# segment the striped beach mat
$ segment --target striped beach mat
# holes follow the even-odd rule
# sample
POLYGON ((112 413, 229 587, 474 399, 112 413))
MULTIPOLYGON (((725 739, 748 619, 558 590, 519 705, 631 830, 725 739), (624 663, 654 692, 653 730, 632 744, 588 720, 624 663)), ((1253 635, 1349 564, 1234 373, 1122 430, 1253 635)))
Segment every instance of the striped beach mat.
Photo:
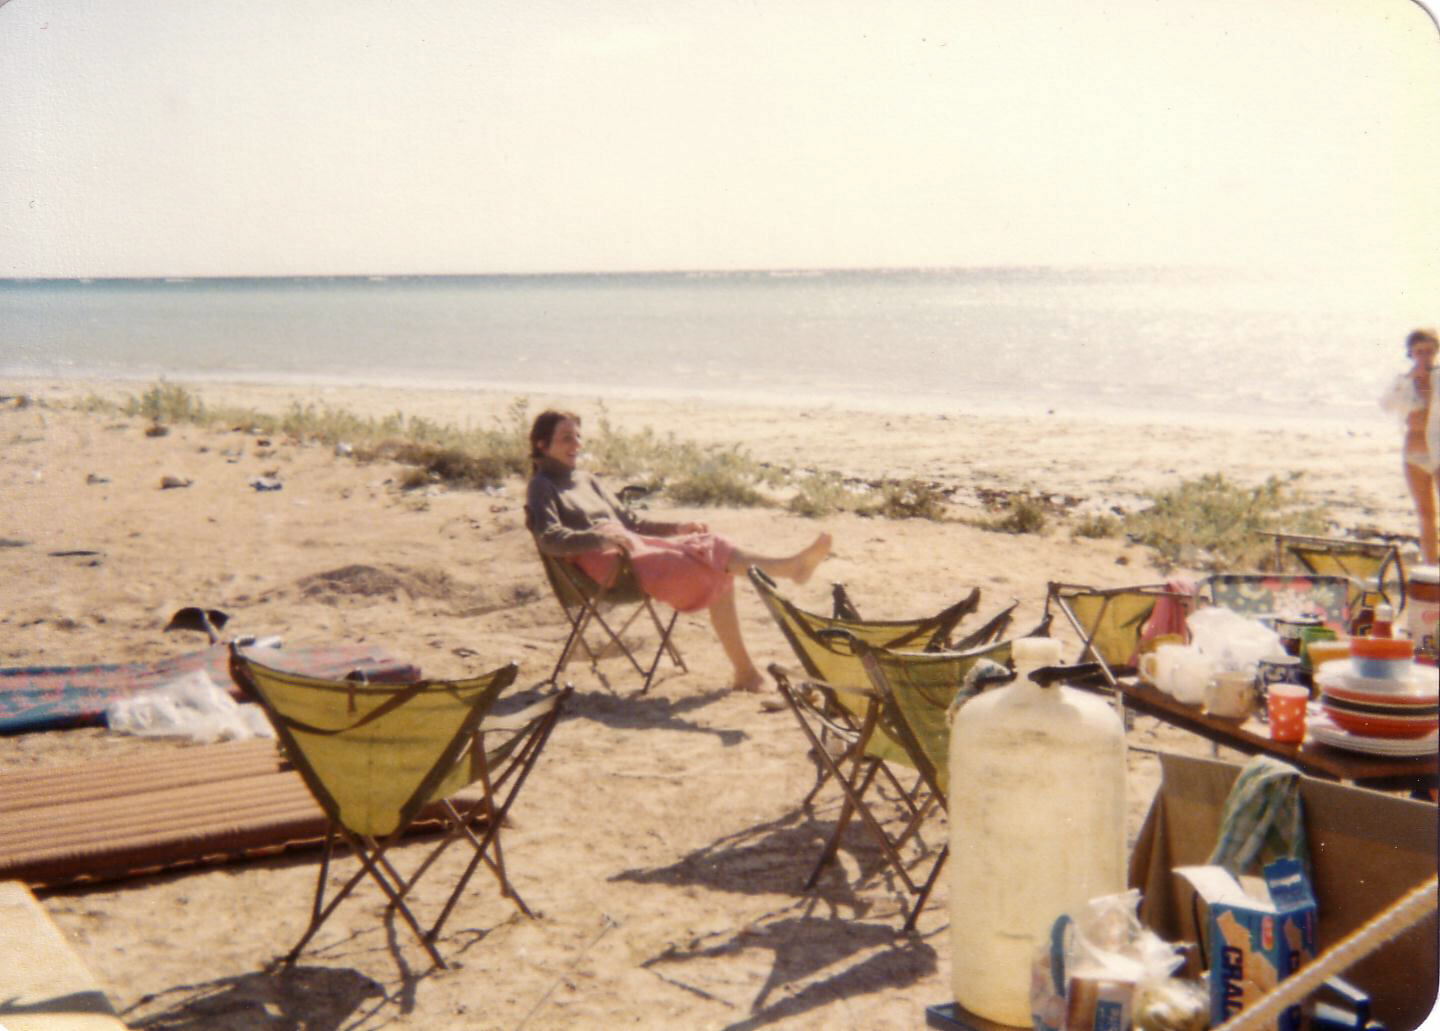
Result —
MULTIPOLYGON (((318 846, 324 839, 326 818, 296 771, 284 760, 273 740, 249 740, 218 744, 155 748, 120 758, 0 773, 0 880, 19 880, 34 888, 113 880, 195 865, 263 858, 288 849, 318 846)), ((441 828, 438 812, 411 826, 417 833, 441 828)), ((458 796, 463 800, 482 788, 475 788, 458 796)))
MULTIPOLYGON (((202 650, 151 662, 60 667, 24 667, 0 669, 0 735, 100 724, 106 707, 113 702, 161 686, 196 671, 204 671, 214 683, 236 693, 229 674, 228 645, 222 641, 202 650)), ((374 646, 359 644, 326 644, 257 649, 256 655, 279 669, 324 678, 341 678, 357 670, 373 680, 400 681, 419 679, 419 668, 374 646)))

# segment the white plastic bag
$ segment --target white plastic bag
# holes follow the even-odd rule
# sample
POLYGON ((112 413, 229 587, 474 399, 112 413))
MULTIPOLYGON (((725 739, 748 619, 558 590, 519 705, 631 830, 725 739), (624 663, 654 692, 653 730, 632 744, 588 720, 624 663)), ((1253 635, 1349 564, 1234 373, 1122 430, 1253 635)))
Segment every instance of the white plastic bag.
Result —
POLYGON ((1116 990, 1125 1000, 1124 1009, 1128 1014, 1137 987, 1168 979, 1184 961, 1182 953, 1140 923, 1137 914, 1141 894, 1133 888, 1123 893, 1093 898, 1073 916, 1063 913, 1055 922, 1049 939, 1036 950, 1031 971, 1031 1003, 1033 1026, 1039 1031, 1059 1031, 1079 1023, 1075 993, 1083 988, 1116 990))
POLYGON ((1259 660, 1282 657, 1285 653, 1277 633, 1256 620, 1217 605, 1197 610, 1188 616, 1187 621, 1193 644, 1214 663, 1217 672, 1254 672, 1259 660))
POLYGON ((258 737, 273 738, 275 732, 258 706, 251 704, 241 705, 215 684, 203 670, 197 670, 159 687, 112 703, 105 709, 106 723, 112 731, 140 736, 172 736, 187 737, 199 744, 228 740, 241 740, 258 737))

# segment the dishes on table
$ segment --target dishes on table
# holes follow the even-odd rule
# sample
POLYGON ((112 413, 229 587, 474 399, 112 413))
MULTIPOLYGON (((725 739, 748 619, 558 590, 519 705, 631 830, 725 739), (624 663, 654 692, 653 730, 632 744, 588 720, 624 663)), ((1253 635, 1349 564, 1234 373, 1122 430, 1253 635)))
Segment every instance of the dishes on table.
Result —
POLYGON ((1356 676, 1341 665, 1333 673, 1328 665, 1316 678, 1322 710, 1336 726, 1352 733, 1374 738, 1417 738, 1432 734, 1440 724, 1440 684, 1433 679, 1427 684, 1423 675, 1412 675, 1403 680, 1390 680, 1356 676))
POLYGON ((1313 741, 1333 747, 1373 755, 1395 758, 1420 757, 1436 753, 1440 745, 1440 735, 1435 731, 1420 737, 1375 737, 1354 733, 1335 725, 1325 712, 1311 714, 1306 730, 1313 741))
POLYGON ((1345 702, 1326 695, 1322 701, 1322 709, 1333 723, 1350 732, 1371 737, 1398 738, 1415 738, 1433 734, 1440 725, 1435 706, 1423 711, 1408 712, 1399 708, 1392 709, 1345 702))
POLYGON ((1414 642, 1405 638, 1367 637, 1352 637, 1350 644, 1352 664, 1357 674, 1370 678, 1400 679, 1406 677, 1414 659, 1414 642))
POLYGON ((1434 698, 1440 691, 1440 678, 1434 668, 1413 662, 1392 677, 1373 677, 1363 675, 1353 656, 1350 660, 1336 660, 1326 663, 1315 673, 1314 682, 1320 688, 1335 687, 1369 693, 1393 695, 1427 695, 1434 698))

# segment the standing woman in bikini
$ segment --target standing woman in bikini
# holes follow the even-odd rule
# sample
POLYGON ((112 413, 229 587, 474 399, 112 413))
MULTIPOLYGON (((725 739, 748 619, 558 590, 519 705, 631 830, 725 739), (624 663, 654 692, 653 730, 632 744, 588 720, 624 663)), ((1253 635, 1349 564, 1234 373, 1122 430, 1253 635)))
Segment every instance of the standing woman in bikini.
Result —
POLYGON ((529 436, 534 473, 527 489, 526 522, 543 552, 572 561, 597 583, 608 585, 618 573, 620 552, 627 552, 642 590, 682 612, 707 609, 718 638, 734 670, 731 688, 740 691, 759 691, 763 678, 750 657, 741 636, 733 589, 734 574, 754 565, 769 575, 803 584, 829 552, 832 538, 822 533, 802 551, 784 557, 759 556, 696 522, 673 523, 638 519, 590 474, 576 468, 581 449, 580 418, 569 412, 547 411, 536 417, 529 436))
POLYGON ((1440 405, 1436 401, 1436 358, 1440 345, 1435 329, 1416 329, 1407 337, 1406 348, 1413 367, 1397 377, 1382 399, 1382 406, 1402 419, 1404 426, 1403 460, 1405 477, 1416 506, 1420 527, 1420 546, 1423 562, 1428 565, 1437 565, 1437 480, 1440 476, 1440 405))

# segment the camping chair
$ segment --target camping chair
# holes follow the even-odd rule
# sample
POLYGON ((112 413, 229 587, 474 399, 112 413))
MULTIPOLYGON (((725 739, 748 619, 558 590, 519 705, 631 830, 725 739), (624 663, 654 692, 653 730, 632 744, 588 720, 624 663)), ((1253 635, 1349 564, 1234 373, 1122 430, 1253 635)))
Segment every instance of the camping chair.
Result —
MULTIPOLYGON (((962 691, 976 693, 980 688, 972 674, 983 680, 982 659, 997 665, 996 679, 1008 679, 1012 641, 997 641, 963 653, 914 653, 875 648, 853 637, 847 642, 858 656, 880 704, 876 707, 875 724, 903 748, 903 762, 915 768, 935 801, 946 809, 949 790, 948 754, 950 708, 962 691)), ((948 858, 948 843, 940 849, 923 881, 914 882, 893 848, 882 837, 881 844, 888 862, 914 899, 904 925, 905 932, 912 930, 948 858)), ((851 813, 864 805, 859 793, 847 792, 847 800, 824 859, 830 859, 851 813)), ((926 814, 917 814, 897 841, 903 842, 926 814)))
POLYGON ((1045 609, 1047 615, 1051 614, 1052 606, 1060 611, 1080 638, 1082 644, 1074 663, 1096 662, 1109 688, 1115 687, 1120 676, 1133 675, 1135 658, 1141 642, 1144 629, 1158 602, 1163 599, 1174 599, 1188 610, 1191 600, 1188 595, 1170 590, 1164 583, 1113 588, 1101 588, 1051 581, 1047 586, 1045 609))
MULTIPOLYGON (((826 686, 817 709, 809 691, 791 684, 788 675, 780 692, 808 734, 814 727, 823 753, 838 737, 842 754, 853 748, 871 707, 868 680, 854 652, 824 639, 827 632, 849 634, 876 647, 921 651, 967 650, 999 638, 1011 622, 1015 601, 954 644, 949 640, 960 622, 979 606, 980 590, 976 587, 963 599, 932 616, 906 620, 871 621, 819 615, 802 610, 780 594, 773 580, 754 566, 748 571, 754 587, 797 657, 807 677, 826 686)), ((896 791, 908 800, 913 792, 903 787, 883 763, 904 753, 882 730, 869 741, 869 754, 896 791)), ((832 769, 816 755, 817 780, 802 804, 808 804, 829 777, 832 769)), ((837 610, 855 612, 840 586, 833 597, 837 610)))
POLYGON ((1355 588, 1354 582, 1346 576, 1268 573, 1217 573, 1202 579, 1199 592, 1202 601, 1246 615, 1318 615, 1328 625, 1340 632, 1347 632, 1351 622, 1350 599, 1355 588))
POLYGON ((684 672, 687 668, 671 637, 679 614, 673 610, 668 621, 662 621, 652 599, 641 590, 628 556, 623 555, 615 583, 609 587, 603 587, 590 578, 578 565, 541 551, 537 547, 549 584, 570 625, 570 631, 549 680, 556 683, 578 646, 584 649, 598 675, 597 662, 607 647, 614 645, 643 679, 640 695, 649 690, 662 657, 668 655, 675 667, 684 672), (642 614, 647 614, 658 636, 657 648, 646 666, 622 637, 642 614), (593 645, 585 635, 592 625, 599 626, 605 635, 601 644, 593 645), (626 618, 617 628, 611 624, 622 613, 626 618))
POLYGON ((1406 601, 1406 575, 1398 546, 1382 541, 1362 541, 1282 533, 1271 533, 1276 545, 1277 568, 1283 568, 1284 553, 1288 551, 1307 571, 1314 574, 1349 577, 1353 582, 1349 602, 1352 619, 1364 608, 1373 609, 1380 601, 1389 604, 1395 614, 1401 613, 1406 601))
POLYGON ((513 663, 471 680, 392 683, 321 679, 281 671, 256 663, 231 644, 231 673, 236 683, 265 709, 285 752, 327 817, 327 832, 309 926, 284 961, 289 966, 320 927, 367 874, 376 881, 439 968, 447 966, 434 945, 440 930, 482 859, 498 880, 499 890, 527 915, 531 913, 508 879, 499 837, 501 825, 545 744, 571 690, 568 686, 517 712, 495 715, 496 701, 513 682, 518 668, 513 663), (424 930, 404 898, 450 844, 463 838, 475 851, 432 926, 424 930), (402 876, 386 854, 427 803, 438 802, 449 831, 408 877, 402 876), (329 863, 337 835, 354 850, 362 866, 326 903, 325 892, 329 863))

